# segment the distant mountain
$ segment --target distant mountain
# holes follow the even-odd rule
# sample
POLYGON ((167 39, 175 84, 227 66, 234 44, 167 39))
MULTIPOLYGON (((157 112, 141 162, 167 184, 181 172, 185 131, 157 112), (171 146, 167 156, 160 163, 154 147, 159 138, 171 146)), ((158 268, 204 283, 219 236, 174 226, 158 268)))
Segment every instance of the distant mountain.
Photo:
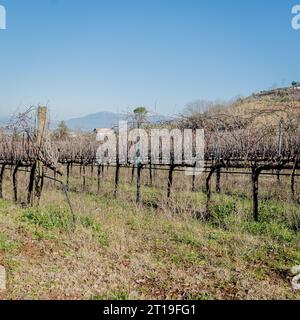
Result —
MULTIPOLYGON (((111 128, 118 125, 119 121, 126 120, 126 115, 117 113, 107 112, 99 112, 94 114, 90 114, 83 117, 75 118, 65 121, 68 128, 72 130, 80 129, 86 131, 91 131, 96 128, 111 128)), ((153 115, 148 117, 148 121, 152 123, 156 123, 169 120, 172 118, 168 117, 159 115, 153 115)), ((57 126, 58 122, 52 124, 53 128, 57 126)))
POLYGON ((92 130, 96 128, 111 128, 116 125, 117 125, 120 120, 124 119, 124 115, 115 113, 107 112, 97 112, 99 113, 91 114, 87 115, 83 117, 75 118, 65 121, 67 126, 71 129, 74 130, 78 129, 85 130, 92 130))
MULTIPOLYGON (((118 125, 119 121, 126 121, 126 115, 118 113, 108 112, 98 112, 98 113, 86 115, 86 116, 65 120, 67 127, 72 130, 76 130, 91 131, 97 128, 112 128, 118 125)), ((159 115, 152 115, 147 118, 150 123, 157 123, 170 120, 173 118, 159 115)), ((0 127, 8 124, 11 119, 10 117, 2 116, 0 118, 0 127)), ((60 121, 54 120, 56 121, 51 120, 50 125, 51 129, 55 129, 58 125, 60 121)))

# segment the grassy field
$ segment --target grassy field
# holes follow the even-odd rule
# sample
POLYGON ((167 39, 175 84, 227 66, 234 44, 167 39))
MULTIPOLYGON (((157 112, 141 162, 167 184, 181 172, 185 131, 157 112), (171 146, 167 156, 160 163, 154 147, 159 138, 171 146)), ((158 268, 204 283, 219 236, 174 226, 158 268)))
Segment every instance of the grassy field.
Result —
MULTIPOLYGON (((300 299, 300 293, 291 290, 289 268, 300 264, 300 227, 299 208, 287 202, 267 199, 260 202, 260 222, 254 223, 251 214, 251 200, 240 195, 214 195, 212 206, 213 217, 208 224, 194 216, 205 207, 205 194, 200 191, 195 193, 175 191, 171 202, 164 202, 164 191, 143 186, 143 205, 136 205, 134 201, 134 185, 122 184, 117 200, 112 196, 112 183, 102 182, 100 195, 93 191, 80 192, 80 186, 72 188, 71 196, 76 218, 75 224, 65 201, 64 195, 59 189, 49 185, 44 194, 40 208, 22 208, 9 201, 0 200, 0 263, 6 267, 8 274, 8 290, 0 294, 2 299, 198 299, 300 299)), ((78 184, 73 178, 72 185, 78 184)))

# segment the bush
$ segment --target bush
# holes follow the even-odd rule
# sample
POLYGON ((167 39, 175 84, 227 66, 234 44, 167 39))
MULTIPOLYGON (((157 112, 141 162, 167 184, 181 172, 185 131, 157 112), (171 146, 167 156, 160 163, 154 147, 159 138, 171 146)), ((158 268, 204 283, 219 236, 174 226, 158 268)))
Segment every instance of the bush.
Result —
POLYGON ((223 226, 221 227, 226 227, 227 224, 226 221, 228 217, 234 214, 236 214, 236 204, 233 202, 225 202, 223 203, 219 203, 211 205, 210 209, 211 211, 211 223, 214 225, 223 226))

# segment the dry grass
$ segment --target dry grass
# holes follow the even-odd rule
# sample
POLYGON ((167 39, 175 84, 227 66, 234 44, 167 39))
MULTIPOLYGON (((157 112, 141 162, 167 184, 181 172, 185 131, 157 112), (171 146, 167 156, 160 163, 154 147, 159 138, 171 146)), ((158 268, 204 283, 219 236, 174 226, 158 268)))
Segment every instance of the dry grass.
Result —
MULTIPOLYGON (((72 180, 71 198, 76 214, 76 222, 74 226, 62 192, 48 184, 39 209, 21 208, 8 201, 0 201, 0 263, 6 267, 8 272, 8 290, 0 296, 5 299, 226 299, 300 299, 300 294, 291 289, 288 271, 293 265, 300 264, 300 240, 299 231, 294 231, 293 227, 299 220, 299 208, 286 201, 268 199, 261 204, 261 221, 255 224, 250 217, 251 205, 245 188, 239 191, 246 194, 215 195, 213 205, 214 218, 208 224, 196 219, 194 213, 202 211, 205 206, 205 195, 201 192, 189 193, 190 179, 185 182, 178 176, 172 201, 166 202, 165 190, 143 186, 143 205, 137 206, 134 202, 134 185, 126 184, 131 178, 123 172, 119 198, 114 200, 112 192, 113 171, 109 171, 101 183, 101 191, 98 196, 95 191, 96 185, 94 179, 88 179, 87 191, 81 193, 77 178, 72 180)), ((234 188, 228 179, 223 182, 223 189, 238 191, 243 182, 239 180, 234 188)), ((9 197, 10 187, 7 180, 4 193, 9 197)), ((155 183, 159 188, 162 178, 156 177, 155 183)), ((268 190, 266 181, 265 191, 274 194, 274 190, 268 190)), ((25 197, 25 192, 20 187, 21 197, 25 197)), ((196 185, 201 188, 201 180, 196 185)), ((145 184, 147 178, 144 173, 145 184)))

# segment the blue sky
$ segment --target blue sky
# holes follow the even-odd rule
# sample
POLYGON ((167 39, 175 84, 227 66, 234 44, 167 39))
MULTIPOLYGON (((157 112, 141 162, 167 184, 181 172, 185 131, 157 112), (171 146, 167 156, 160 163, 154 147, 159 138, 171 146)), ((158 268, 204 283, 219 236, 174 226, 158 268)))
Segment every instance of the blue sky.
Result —
POLYGON ((7 11, 7 30, 0 30, 0 115, 5 115, 29 105, 49 104, 53 118, 68 118, 104 110, 122 112, 128 108, 143 105, 153 109, 156 104, 159 113, 168 114, 180 112, 186 103, 198 99, 230 99, 237 95, 247 95, 270 87, 274 84, 286 85, 295 80, 300 80, 299 54, 300 50, 300 31, 291 29, 292 7, 300 1, 274 0, 137 0, 0 0, 0 4, 5 6, 7 11))

